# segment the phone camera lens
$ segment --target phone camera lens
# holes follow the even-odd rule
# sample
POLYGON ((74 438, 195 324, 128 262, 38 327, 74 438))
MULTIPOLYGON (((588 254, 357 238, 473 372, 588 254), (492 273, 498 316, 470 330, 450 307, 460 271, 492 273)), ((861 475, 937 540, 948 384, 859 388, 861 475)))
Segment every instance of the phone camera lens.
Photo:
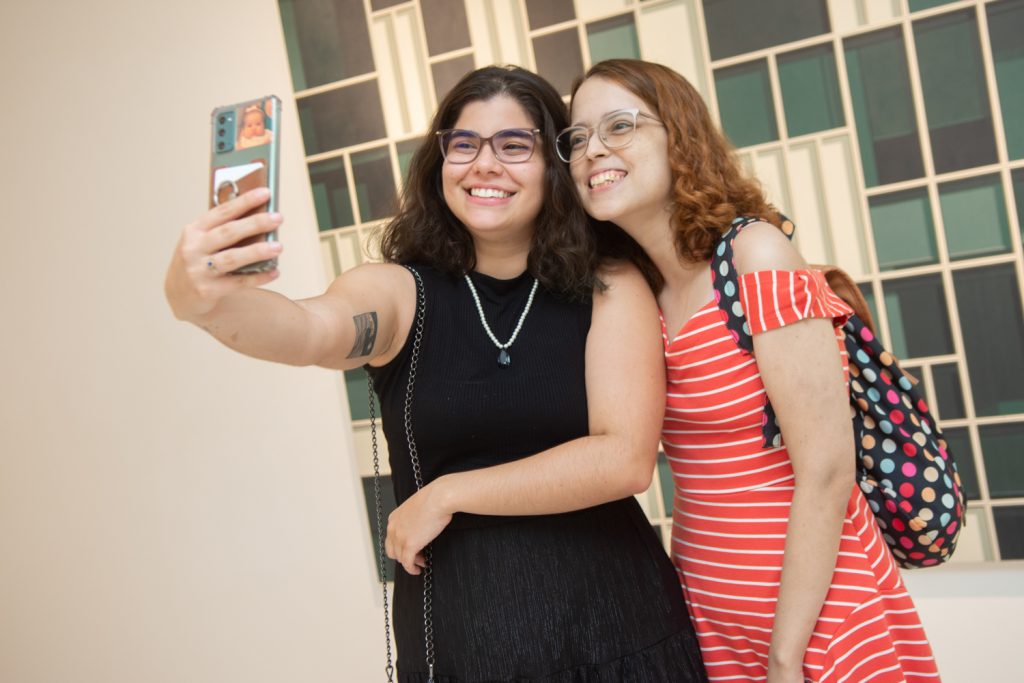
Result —
POLYGON ((225 129, 221 128, 218 131, 218 136, 219 136, 223 137, 225 134, 225 129))
POLYGON ((225 123, 226 119, 227 118, 223 115, 220 115, 218 119, 218 123, 223 125, 225 123))
POLYGON ((225 143, 223 142, 218 142, 217 145, 218 150, 222 150, 221 151, 225 148, 225 143))

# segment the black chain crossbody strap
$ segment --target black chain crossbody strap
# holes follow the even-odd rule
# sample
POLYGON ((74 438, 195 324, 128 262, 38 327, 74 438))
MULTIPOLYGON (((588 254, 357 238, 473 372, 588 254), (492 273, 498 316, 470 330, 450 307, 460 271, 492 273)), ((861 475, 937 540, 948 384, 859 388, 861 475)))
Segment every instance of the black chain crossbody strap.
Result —
MULTIPOLYGON (((385 621, 386 661, 385 671, 388 683, 393 683, 394 668, 391 644, 391 624, 385 566, 384 533, 380 483, 380 471, 376 425, 373 379, 368 373, 368 393, 374 475, 375 508, 379 567, 378 573, 382 588, 385 621)), ((421 277, 415 269, 406 266, 416 280, 416 310, 413 328, 413 339, 410 357, 409 374, 403 406, 405 433, 417 491, 423 488, 422 470, 412 429, 412 417, 411 413, 414 387, 424 328, 425 308, 425 292, 421 277)), ((429 544, 424 550, 426 565, 423 570, 423 605, 425 649, 425 659, 429 672, 428 683, 433 683, 435 662, 432 615, 432 552, 429 544)))

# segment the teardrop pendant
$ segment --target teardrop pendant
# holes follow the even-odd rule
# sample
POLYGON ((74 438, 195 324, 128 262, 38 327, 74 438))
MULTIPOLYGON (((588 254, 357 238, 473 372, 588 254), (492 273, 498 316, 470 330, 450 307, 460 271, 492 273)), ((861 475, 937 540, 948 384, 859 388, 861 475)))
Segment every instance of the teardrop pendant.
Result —
POLYGON ((510 366, 511 359, 506 349, 501 349, 497 361, 499 366, 503 368, 510 366))

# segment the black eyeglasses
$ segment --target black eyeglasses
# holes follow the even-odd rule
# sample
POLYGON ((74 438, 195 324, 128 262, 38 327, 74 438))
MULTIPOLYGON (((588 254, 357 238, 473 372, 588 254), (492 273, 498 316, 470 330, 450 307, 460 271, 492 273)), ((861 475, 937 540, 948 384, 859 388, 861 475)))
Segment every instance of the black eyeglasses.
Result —
POLYGON ((638 117, 644 117, 659 125, 664 125, 658 119, 635 108, 616 111, 604 116, 595 127, 573 126, 565 129, 556 137, 556 150, 560 158, 567 163, 578 160, 586 154, 591 136, 595 131, 606 148, 615 149, 626 147, 633 141, 638 124, 638 117))
POLYGON ((460 129, 449 129, 436 132, 443 157, 447 162, 457 164, 469 163, 475 160, 479 155, 484 143, 489 143, 496 158, 503 163, 520 163, 528 161, 532 156, 537 145, 540 129, 505 129, 485 138, 473 131, 460 129))

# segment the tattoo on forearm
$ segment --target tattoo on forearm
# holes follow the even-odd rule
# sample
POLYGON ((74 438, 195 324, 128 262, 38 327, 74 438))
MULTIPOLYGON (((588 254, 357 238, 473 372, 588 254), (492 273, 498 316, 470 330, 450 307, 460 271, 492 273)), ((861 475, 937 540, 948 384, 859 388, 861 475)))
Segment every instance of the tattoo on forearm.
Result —
POLYGON ((347 358, 355 358, 368 355, 372 352, 375 342, 378 330, 377 323, 377 313, 372 311, 367 313, 362 313, 352 317, 356 328, 356 333, 355 342, 353 347, 347 358))

